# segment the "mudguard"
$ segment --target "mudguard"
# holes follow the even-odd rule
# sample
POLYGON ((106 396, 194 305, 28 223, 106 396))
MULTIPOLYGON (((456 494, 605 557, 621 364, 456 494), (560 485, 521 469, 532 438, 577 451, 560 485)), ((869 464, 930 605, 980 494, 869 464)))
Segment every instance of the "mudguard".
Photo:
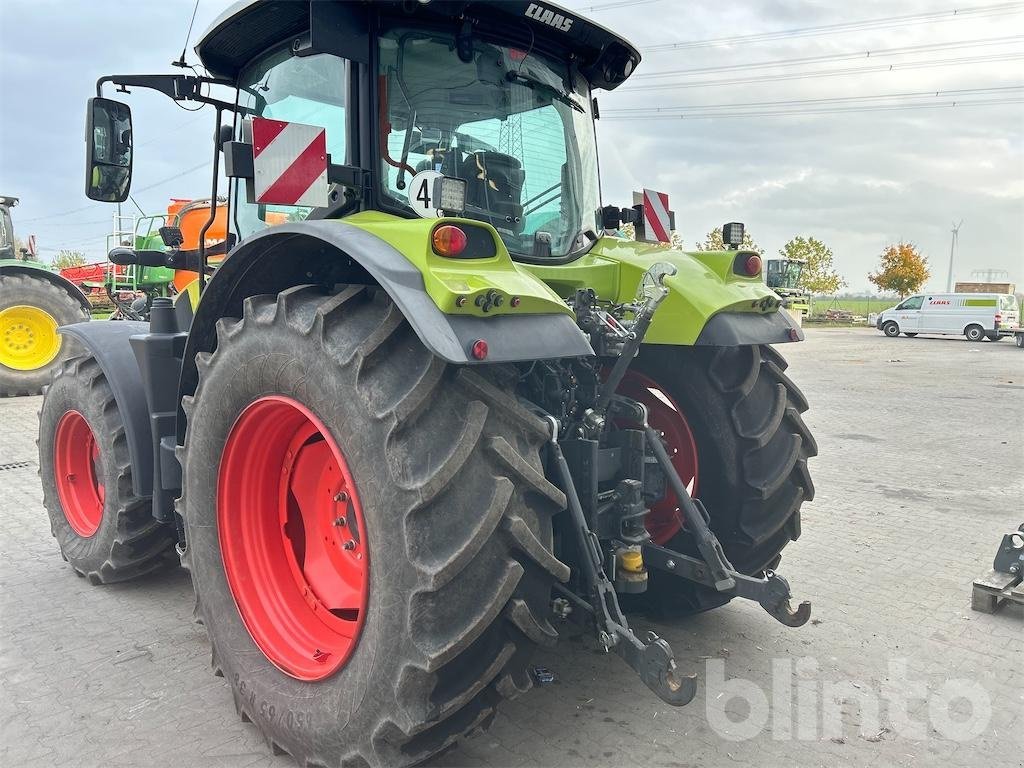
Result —
POLYGON ((737 312, 722 312, 713 316, 709 319, 695 342, 696 346, 730 346, 783 343, 804 340, 804 334, 788 312, 781 311, 769 313, 737 312))
POLYGON ((58 273, 51 270, 40 264, 18 260, 11 260, 5 259, 0 261, 0 273, 7 274, 25 274, 47 280, 73 297, 86 311, 91 312, 92 307, 81 289, 58 273))
POLYGON ((140 497, 151 497, 153 484, 153 453, 149 411, 140 370, 129 339, 132 335, 149 333, 149 324, 145 322, 125 321, 84 322, 61 327, 58 332, 74 338, 95 357, 112 390, 124 426, 127 446, 131 463, 133 492, 140 497))
POLYGON ((398 306, 423 343, 440 358, 455 364, 475 364, 470 351, 475 340, 486 339, 490 350, 486 363, 592 355, 592 347, 567 312, 552 313, 495 314, 486 317, 442 312, 426 290, 423 272, 407 257, 380 236, 348 221, 318 220, 277 225, 246 239, 226 258, 211 279, 196 310, 185 358, 190 361, 198 351, 210 351, 215 343, 213 326, 220 316, 240 316, 243 298, 262 293, 275 293, 287 287, 305 283, 331 285, 348 282, 380 285, 398 306))
POLYGON ((765 285, 760 275, 748 276, 737 271, 737 260, 752 254, 741 251, 709 251, 685 252, 653 244, 605 236, 585 256, 567 263, 538 263, 525 266, 562 296, 568 296, 578 289, 590 286, 601 297, 620 303, 632 302, 640 278, 649 267, 658 262, 670 262, 678 271, 664 281, 670 292, 655 316, 645 337, 645 343, 665 345, 705 345, 726 346, 781 343, 803 340, 803 335, 782 308, 779 297, 765 285))

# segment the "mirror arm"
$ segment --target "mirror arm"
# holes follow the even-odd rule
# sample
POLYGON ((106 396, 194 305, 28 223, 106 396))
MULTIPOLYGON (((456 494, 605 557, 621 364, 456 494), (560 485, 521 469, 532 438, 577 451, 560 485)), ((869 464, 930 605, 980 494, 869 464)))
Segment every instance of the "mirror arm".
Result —
POLYGON ((203 85, 218 85, 235 88, 234 81, 222 79, 171 74, 159 75, 112 75, 99 78, 96 85, 97 96, 102 97, 102 88, 105 83, 117 84, 119 91, 126 92, 127 87, 148 88, 162 93, 175 101, 190 101, 209 104, 222 109, 235 110, 235 104, 204 96, 201 91, 203 85))

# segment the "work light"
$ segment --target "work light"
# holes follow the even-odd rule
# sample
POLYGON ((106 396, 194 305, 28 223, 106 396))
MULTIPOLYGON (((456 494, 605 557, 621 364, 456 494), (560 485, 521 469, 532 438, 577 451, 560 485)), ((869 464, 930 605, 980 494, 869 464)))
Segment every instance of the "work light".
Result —
POLYGON ((467 184, 465 180, 447 176, 443 176, 436 179, 434 183, 433 197, 437 208, 447 213, 458 214, 462 213, 465 209, 467 184))
POLYGON ((732 222, 724 225, 722 229, 723 241, 725 245, 731 249, 738 249, 742 244, 744 236, 744 223, 732 222))

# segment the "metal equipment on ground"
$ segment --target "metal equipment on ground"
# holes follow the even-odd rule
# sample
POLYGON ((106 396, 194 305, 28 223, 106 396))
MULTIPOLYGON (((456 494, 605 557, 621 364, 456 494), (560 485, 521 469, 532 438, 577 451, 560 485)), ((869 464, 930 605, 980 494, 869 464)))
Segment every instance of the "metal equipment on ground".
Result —
POLYGON ((972 609, 984 613, 995 613, 1006 605, 1015 604, 1024 607, 1024 585, 1021 580, 1024 576, 1024 522, 1016 530, 1004 535, 994 559, 992 569, 978 578, 973 582, 971 603, 972 609))

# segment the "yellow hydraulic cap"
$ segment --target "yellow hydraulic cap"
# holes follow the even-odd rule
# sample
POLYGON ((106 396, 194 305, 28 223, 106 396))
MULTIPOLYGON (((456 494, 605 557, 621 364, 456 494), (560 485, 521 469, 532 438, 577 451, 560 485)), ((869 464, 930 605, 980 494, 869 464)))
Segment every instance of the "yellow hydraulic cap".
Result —
POLYGON ((632 550, 623 550, 618 555, 619 567, 625 571, 636 573, 642 572, 644 569, 643 557, 640 551, 632 550))

